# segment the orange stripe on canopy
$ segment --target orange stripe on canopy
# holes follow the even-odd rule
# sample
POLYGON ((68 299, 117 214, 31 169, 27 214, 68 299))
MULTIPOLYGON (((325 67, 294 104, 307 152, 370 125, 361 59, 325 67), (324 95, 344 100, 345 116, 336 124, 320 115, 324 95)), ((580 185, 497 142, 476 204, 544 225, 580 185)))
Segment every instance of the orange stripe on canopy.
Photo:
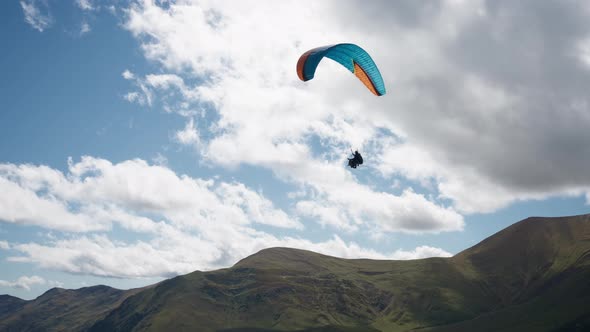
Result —
POLYGON ((354 72, 355 76, 361 80, 366 87, 376 96, 380 96, 380 95, 377 91, 373 83, 364 70, 355 62, 354 63, 354 72))

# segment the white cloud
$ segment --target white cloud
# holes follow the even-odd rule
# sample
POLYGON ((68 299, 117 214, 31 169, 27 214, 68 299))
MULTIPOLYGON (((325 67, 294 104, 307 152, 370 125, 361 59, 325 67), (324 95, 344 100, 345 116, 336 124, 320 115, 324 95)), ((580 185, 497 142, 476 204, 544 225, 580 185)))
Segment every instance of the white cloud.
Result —
POLYGON ((298 219, 279 209, 261 193, 251 190, 243 184, 235 182, 229 183, 178 176, 166 167, 150 165, 141 160, 131 160, 115 164, 103 159, 85 157, 76 164, 70 159, 67 175, 45 166, 0 164, 0 178, 4 186, 2 191, 11 193, 0 197, 0 219, 69 232, 88 232, 82 235, 71 233, 59 237, 47 236, 42 243, 11 243, 10 249, 19 253, 8 258, 11 262, 32 263, 44 268, 79 274, 115 277, 164 277, 206 269, 225 267, 248 255, 271 246, 286 246, 306 249, 343 257, 390 257, 372 249, 363 248, 352 242, 344 242, 337 236, 325 241, 314 242, 297 236, 296 230, 304 228, 298 219), (141 234, 141 240, 124 241, 110 239, 111 227, 113 223, 133 233, 141 234), (265 225, 293 230, 292 235, 280 237, 256 229, 256 225, 265 225), (55 204, 61 209, 43 208, 44 214, 36 213, 34 207, 45 204, 43 199, 55 204), (20 212, 19 218, 6 218, 20 212))
POLYGON ((176 132, 175 137, 176 141, 184 145, 199 145, 200 141, 199 134, 194 124, 193 117, 187 123, 184 129, 176 132))
POLYGON ((419 259, 433 257, 451 257, 451 254, 439 248, 428 246, 420 246, 410 251, 396 250, 391 256, 392 259, 399 260, 404 260, 419 259))
MULTIPOLYGON (((327 2, 312 9, 292 3, 282 5, 268 4, 276 14, 262 25, 257 24, 260 12, 248 5, 228 6, 209 3, 202 7, 172 2, 167 10, 152 3, 133 4, 128 11, 127 29, 143 40, 143 48, 148 58, 158 61, 168 70, 191 71, 195 76, 207 78, 202 85, 188 87, 182 78, 174 74, 146 75, 146 83, 156 91, 165 93, 173 87, 179 90, 184 100, 205 102, 215 106, 220 118, 204 147, 203 154, 215 163, 231 167, 243 163, 269 168, 283 180, 311 187, 320 194, 322 202, 314 201, 315 206, 312 210, 309 200, 303 200, 297 206, 301 215, 320 218, 319 222, 354 231, 364 220, 385 231, 446 231, 463 229, 463 218, 451 210, 431 202, 417 194, 398 196, 376 192, 361 184, 347 172, 342 171, 341 158, 329 163, 312 158, 306 141, 309 134, 314 134, 327 143, 329 155, 343 150, 343 145, 363 146, 375 134, 374 120, 365 117, 367 94, 352 77, 343 75, 342 68, 329 63, 323 64, 323 80, 319 75, 313 83, 319 92, 313 93, 297 80, 293 67, 284 64, 294 64, 304 49, 293 41, 308 40, 307 47, 317 46, 326 37, 318 38, 316 33, 332 19, 330 15, 323 15, 331 8, 327 2), (327 99, 334 87, 345 89, 349 96, 341 99, 327 99), (265 39, 258 43, 247 42, 252 34, 264 35, 265 39), (212 25, 208 16, 211 11, 217 13, 217 23, 212 25), (308 17, 303 28, 294 17, 308 17), (331 75, 342 77, 341 82, 325 79, 331 75), (202 31, 197 36, 188 31, 202 31), (409 210, 419 214, 399 211, 409 210)), ((178 132, 176 139, 180 141, 192 141, 198 137, 190 121, 185 129, 178 132)), ((340 40, 343 36, 334 33, 332 38, 340 40)))
POLYGON ((247 214, 250 219, 257 223, 287 228, 301 229, 304 227, 300 222, 289 217, 284 211, 275 209, 272 202, 264 197, 260 194, 249 189, 242 184, 238 183, 231 184, 223 183, 216 191, 218 195, 222 198, 222 202, 227 205, 241 207, 247 214))
MULTIPOLYGON (((207 143, 204 155, 220 165, 231 167, 244 162, 268 168, 281 176, 291 171, 294 164, 310 158, 308 137, 315 135, 320 141, 325 154, 308 164, 314 165, 352 146, 365 149, 383 139, 377 135, 384 128, 403 139, 391 154, 382 146, 381 155, 367 162, 367 167, 378 169, 384 176, 395 175, 417 180, 440 197, 450 201, 454 209, 463 213, 490 212, 518 201, 590 192, 586 167, 590 162, 588 127, 590 123, 587 89, 590 72, 577 68, 585 62, 588 12, 578 10, 574 3, 544 4, 534 1, 523 3, 458 2, 454 1, 403 3, 323 2, 312 7, 290 2, 257 4, 273 12, 272 18, 247 2, 238 5, 228 2, 170 2, 165 6, 145 1, 133 3, 126 12, 126 26, 141 42, 145 56, 161 64, 163 70, 177 77, 166 85, 150 86, 156 91, 167 92, 172 86, 181 91, 184 100, 207 102, 214 106, 220 120, 213 125, 217 130, 207 143), (299 55, 308 48, 341 41, 357 42, 370 52, 380 68, 390 92, 382 98, 375 98, 364 90, 354 77, 332 62, 323 61, 314 80, 306 83, 298 82, 293 68, 299 55), (183 81, 198 76, 203 82, 193 88, 183 81), (535 24, 548 19, 569 23, 560 25, 535 24), (265 36, 253 43, 252 36, 265 36), (301 17, 305 17, 306 25, 300 25, 301 17)), ((302 182, 320 192, 327 200, 314 210, 327 218, 324 222, 354 227, 356 222, 326 211, 342 208, 333 198, 339 195, 307 175, 314 171, 312 166, 288 177, 289 181, 302 182)), ((431 201, 423 199, 432 216, 447 209, 440 205, 434 213, 431 201)), ((445 229, 459 229, 456 217, 445 229)), ((353 177, 339 188, 359 184, 353 177)), ((366 197, 380 196, 365 188, 366 197)))
POLYGON ((168 163, 168 158, 162 154, 161 153, 157 153, 155 157, 152 158, 152 162, 156 165, 167 167, 168 163))
MULTIPOLYGON (((43 166, 0 164, 0 184, 9 195, 4 195, 0 200, 0 217, 8 221, 39 225, 49 228, 83 231, 104 229, 114 220, 126 227, 136 228, 141 224, 147 225, 139 227, 154 229, 156 224, 147 218, 129 213, 158 213, 167 218, 181 221, 194 219, 201 215, 218 220, 228 219, 239 224, 247 224, 251 222, 248 216, 255 212, 248 209, 260 209, 271 216, 287 216, 273 208, 269 201, 243 187, 233 191, 231 185, 183 176, 179 177, 169 169, 161 166, 151 166, 141 160, 131 160, 117 164, 113 164, 106 160, 84 156, 80 162, 74 163, 70 159, 68 173, 65 177, 61 172, 43 166), (231 193, 245 195, 254 202, 259 201, 259 207, 247 206, 246 210, 241 210, 242 201, 226 201, 224 195, 231 193), (70 206, 76 206, 74 214, 70 206)), ((288 218, 278 218, 276 222, 283 220, 288 224, 288 218)))
POLYGON ((6 250, 10 249, 10 245, 7 241, 1 240, 0 241, 0 249, 6 250))
POLYGON ((37 195, 34 191, 29 188, 23 188, 18 184, 0 176, 0 190, 3 194, 0 200, 0 219, 8 222, 27 225, 34 225, 54 229, 73 232, 78 231, 82 232, 96 230, 105 230, 109 226, 101 222, 97 222, 87 215, 70 211, 66 203, 50 196, 37 195))
POLYGON ((68 175, 64 176, 61 172, 43 166, 0 164, 0 184, 3 193, 11 193, 0 197, 0 218, 6 221, 68 231, 79 231, 108 230, 112 221, 116 221, 124 227, 149 231, 157 230, 157 223, 136 213, 160 213, 163 217, 185 219, 189 220, 191 215, 204 215, 210 218, 222 220, 227 218, 241 224, 250 222, 249 216, 254 216, 256 212, 269 214, 258 215, 262 221, 280 217, 273 221, 278 224, 282 219, 286 226, 298 225, 289 220, 284 213, 274 209, 269 201, 243 187, 233 194, 248 195, 254 205, 258 199, 258 206, 245 206, 248 210, 241 210, 239 201, 230 202, 222 200, 222 195, 230 193, 231 185, 189 178, 185 176, 179 177, 163 166, 151 166, 140 160, 128 161, 114 165, 105 160, 85 157, 78 163, 70 162, 68 175), (160 188, 168 188, 164 193, 160 188))
POLYGON ((5 287, 24 289, 28 291, 30 291, 31 287, 32 286, 36 284, 44 284, 47 282, 43 278, 35 275, 33 276, 23 276, 19 277, 16 281, 12 281, 0 280, 0 286, 5 287))
POLYGON ((342 229, 349 232, 358 230, 358 226, 349 223, 349 216, 346 215, 346 209, 341 209, 326 202, 312 201, 299 201, 296 205, 296 209, 301 216, 306 216, 312 218, 321 224, 322 226, 329 225, 342 229))
POLYGON ((162 74, 158 75, 150 74, 146 76, 146 81, 150 86, 164 90, 171 89, 169 88, 175 87, 180 89, 184 89, 185 87, 183 79, 176 75, 168 74, 162 74))
POLYGON ((135 75, 130 71, 126 69, 122 74, 122 77, 127 80, 131 80, 135 79, 135 75))
POLYGON ((390 254, 384 254, 374 250, 364 248, 353 242, 347 243, 337 236, 322 242, 314 242, 299 238, 288 237, 278 238, 268 234, 241 230, 237 232, 231 231, 217 234, 218 238, 214 241, 209 241, 197 236, 192 236, 170 229, 159 237, 149 243, 140 241, 133 244, 113 241, 104 236, 82 237, 74 239, 56 241, 50 245, 44 245, 32 243, 19 245, 14 248, 26 255, 7 258, 12 262, 35 263, 44 268, 58 270, 70 273, 110 277, 134 278, 155 277, 168 277, 192 272, 196 270, 207 270, 220 268, 235 264, 240 259, 269 247, 287 247, 309 250, 328 255, 345 258, 400 259, 414 259, 430 257, 447 257, 451 255, 442 249, 425 246, 421 246, 411 251, 396 251, 390 254))
POLYGON ((353 242, 347 243, 337 236, 335 236, 331 239, 320 243, 312 243, 308 241, 297 239, 287 239, 284 244, 289 247, 294 248, 309 250, 327 255, 351 259, 365 258, 372 259, 406 260, 419 259, 433 257, 449 257, 453 255, 439 248, 427 246, 423 245, 409 251, 398 250, 388 254, 381 253, 375 250, 363 248, 353 242))
POLYGON ((64 288, 64 283, 60 281, 52 280, 48 280, 50 281, 46 281, 48 282, 46 283, 52 287, 64 288))
POLYGON ((124 95, 124 99, 132 103, 135 102, 137 102, 143 105, 144 103, 142 97, 138 92, 130 92, 124 95))
POLYGON ((130 92, 124 95, 124 98, 131 103, 135 102, 143 106, 145 105, 152 106, 154 98, 153 93, 145 79, 139 78, 133 73, 128 70, 126 70, 121 74, 124 79, 132 81, 139 90, 130 92))
MULTIPOLYGON (((28 256, 8 258, 10 261, 21 262, 31 262, 39 264, 43 268, 53 269, 78 274, 85 274, 99 276, 108 276, 134 278, 152 276, 170 276, 179 273, 187 273, 196 267, 195 260, 195 254, 185 257, 180 257, 180 254, 188 254, 188 250, 192 247, 200 250, 200 254, 207 256, 203 251, 204 246, 196 246, 194 242, 180 247, 177 243, 172 243, 171 246, 182 251, 176 253, 164 244, 160 247, 156 247, 144 242, 138 242, 134 244, 128 244, 113 242, 105 236, 84 237, 84 236, 76 239, 57 241, 51 246, 32 243, 19 245, 15 248, 28 256)), ((198 240, 194 238, 183 238, 183 240, 198 240)), ((164 237, 162 240, 171 240, 164 237)))
POLYGON ((319 221, 328 224, 338 223, 343 229, 354 230, 360 225, 369 226, 383 232, 393 232, 400 231, 410 233, 453 231, 462 230, 464 225, 463 217, 451 208, 445 208, 433 202, 409 189, 404 190, 400 195, 376 191, 357 183, 340 164, 312 163, 308 165, 291 169, 288 173, 299 179, 316 190, 319 194, 312 197, 312 201, 303 201, 298 204, 298 211, 302 214, 319 218, 319 221))
POLYGON ((49 9, 46 3, 42 1, 40 2, 33 0, 19 2, 23 10, 25 17, 25 21, 35 29, 41 32, 50 27, 54 22, 53 18, 49 12, 49 9), (43 9, 38 6, 39 4, 43 7, 43 9))
POLYGON ((76 3, 80 9, 88 11, 95 10, 95 8, 93 5, 91 0, 76 0, 76 3))
POLYGON ((91 31, 91 27, 90 26, 87 22, 83 22, 81 25, 80 30, 80 35, 83 35, 91 31))

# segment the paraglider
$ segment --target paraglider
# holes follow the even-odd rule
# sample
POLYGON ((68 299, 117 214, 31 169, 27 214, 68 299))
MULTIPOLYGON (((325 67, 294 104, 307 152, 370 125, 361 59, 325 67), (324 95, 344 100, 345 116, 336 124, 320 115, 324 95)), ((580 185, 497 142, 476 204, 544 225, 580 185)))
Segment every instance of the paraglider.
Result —
MULTIPOLYGON (((296 66, 298 77, 303 81, 307 81, 313 79, 317 67, 324 57, 334 60, 346 68, 356 76, 374 95, 379 96, 385 95, 386 91, 383 79, 375 63, 367 52, 355 44, 343 43, 342 44, 328 45, 312 49, 302 54, 299 59, 296 66)), ((348 158, 348 166, 355 169, 364 162, 360 152, 356 151, 352 154, 352 158, 348 158)))
POLYGON ((317 66, 324 57, 329 58, 341 64, 354 74, 371 92, 377 96, 383 96, 386 92, 384 82, 376 65, 368 53, 356 44, 340 44, 324 46, 312 49, 304 53, 299 59, 297 63, 297 74, 302 81, 307 81, 313 79, 317 66))
POLYGON ((352 152, 352 158, 348 158, 348 166, 356 169, 358 165, 364 164, 363 163, 363 159, 361 155, 358 151, 359 150, 355 150, 353 154, 352 152))

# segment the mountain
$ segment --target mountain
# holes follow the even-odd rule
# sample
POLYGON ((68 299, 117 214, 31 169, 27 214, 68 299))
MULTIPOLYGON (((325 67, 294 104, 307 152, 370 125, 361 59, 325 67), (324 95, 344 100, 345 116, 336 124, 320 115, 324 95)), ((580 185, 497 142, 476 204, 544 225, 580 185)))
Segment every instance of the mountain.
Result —
POLYGON ((590 329, 590 229, 590 215, 556 218, 528 218, 505 229, 451 258, 434 258, 406 261, 355 259, 342 259, 303 250, 284 248, 265 249, 242 260, 230 268, 207 272, 195 272, 167 280, 148 288, 126 291, 115 290, 106 286, 77 290, 51 290, 33 301, 19 301, 15 297, 0 298, 0 330, 137 331, 279 331, 283 330, 316 331, 581 331, 590 329))
POLYGON ((117 307, 128 297, 140 291, 142 289, 135 289, 124 291, 105 286, 94 286, 73 290, 55 288, 51 289, 34 300, 28 301, 4 298, 0 298, 0 331, 81 331, 88 330, 97 320, 101 319, 117 307), (10 302, 14 303, 11 308, 3 309, 10 302), (1 311, 5 311, 4 316, 1 311))
POLYGON ((6 295, 0 295, 0 319, 2 319, 18 309, 26 303, 28 302, 26 301, 12 296, 6 295))

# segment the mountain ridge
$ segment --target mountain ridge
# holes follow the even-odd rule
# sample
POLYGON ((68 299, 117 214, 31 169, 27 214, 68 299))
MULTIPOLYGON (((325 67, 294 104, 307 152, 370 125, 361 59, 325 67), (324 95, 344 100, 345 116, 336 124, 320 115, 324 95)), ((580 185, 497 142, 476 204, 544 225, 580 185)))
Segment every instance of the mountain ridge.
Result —
POLYGON ((111 289, 107 286, 81 290, 51 290, 34 300, 24 303, 11 299, 12 306, 6 305, 8 314, 1 317, 5 303, 0 299, 0 329, 31 330, 41 325, 55 331, 64 326, 48 320, 43 325, 25 324, 30 314, 47 315, 46 301, 57 301, 74 296, 77 303, 86 303, 86 308, 92 312, 69 311, 53 312, 70 321, 86 320, 69 326, 78 331, 126 331, 191 330, 198 326, 201 331, 293 330, 308 331, 332 330, 337 331, 403 331, 416 329, 422 331, 519 330, 550 330, 590 328, 590 310, 583 305, 590 302, 590 250, 590 214, 555 218, 531 217, 516 223, 449 258, 429 258, 405 261, 358 259, 344 259, 300 249, 277 247, 264 249, 239 261, 229 268, 205 272, 198 271, 164 281, 133 292, 111 289), (91 294, 111 294, 110 301, 100 300, 91 294))

